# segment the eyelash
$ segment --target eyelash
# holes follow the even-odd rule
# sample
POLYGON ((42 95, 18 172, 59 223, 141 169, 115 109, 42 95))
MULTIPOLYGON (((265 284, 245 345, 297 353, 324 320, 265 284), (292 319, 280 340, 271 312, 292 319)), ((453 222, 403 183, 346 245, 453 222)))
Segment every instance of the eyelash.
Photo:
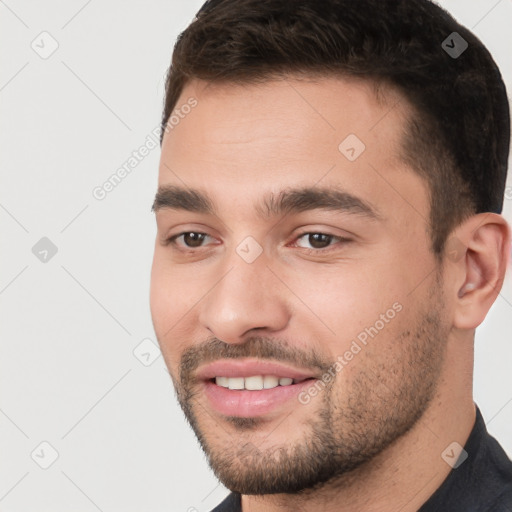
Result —
MULTIPOLYGON (((185 232, 182 232, 172 236, 165 240, 165 245, 172 245, 182 251, 192 252, 196 249, 200 249, 204 247, 190 247, 180 248, 176 242, 177 239, 183 236, 191 233, 208 237, 209 235, 202 232, 189 231, 185 232)), ((301 234, 297 235, 296 240, 300 239, 307 235, 321 235, 329 237, 333 240, 338 240, 338 243, 346 244, 352 241, 351 239, 326 233, 313 231, 308 231, 301 234)), ((308 254, 328 253, 329 252, 336 249, 334 244, 329 244, 326 248, 320 249, 311 249, 302 247, 298 247, 304 252, 308 254)))

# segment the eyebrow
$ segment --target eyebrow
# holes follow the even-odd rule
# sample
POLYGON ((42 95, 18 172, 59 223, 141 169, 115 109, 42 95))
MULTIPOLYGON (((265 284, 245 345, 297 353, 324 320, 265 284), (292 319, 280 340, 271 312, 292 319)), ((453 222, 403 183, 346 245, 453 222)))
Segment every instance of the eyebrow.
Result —
MULTIPOLYGON (((378 221, 381 217, 377 210, 364 200, 339 188, 314 186, 308 187, 285 189, 277 194, 269 193, 255 208, 258 217, 266 219, 292 213, 298 213, 320 209, 361 215, 378 221)), ((157 212, 164 209, 179 210, 217 216, 216 208, 213 201, 208 194, 197 189, 168 185, 158 188, 152 207, 152 211, 157 212)))

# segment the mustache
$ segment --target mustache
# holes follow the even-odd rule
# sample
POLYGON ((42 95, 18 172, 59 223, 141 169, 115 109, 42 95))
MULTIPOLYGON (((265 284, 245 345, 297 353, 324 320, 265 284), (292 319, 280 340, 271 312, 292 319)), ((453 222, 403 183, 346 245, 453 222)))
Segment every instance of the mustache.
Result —
POLYGON ((212 338, 198 345, 190 347, 183 352, 179 368, 179 376, 182 383, 188 382, 193 378, 194 372, 202 365, 220 359, 230 359, 255 358, 290 363, 299 368, 319 370, 323 373, 327 371, 333 363, 320 355, 317 351, 313 349, 306 351, 295 346, 291 346, 286 340, 279 340, 266 337, 255 336, 248 338, 245 342, 234 344, 224 342, 216 338, 212 338))

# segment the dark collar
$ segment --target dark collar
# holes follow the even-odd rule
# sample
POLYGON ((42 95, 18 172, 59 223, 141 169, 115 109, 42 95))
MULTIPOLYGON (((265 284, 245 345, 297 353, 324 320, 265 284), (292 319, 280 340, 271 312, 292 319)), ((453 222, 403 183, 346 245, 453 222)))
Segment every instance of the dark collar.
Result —
POLYGON ((444 482, 417 512, 443 512, 448 510, 452 512, 512 512, 512 462, 499 444, 488 432, 480 411, 477 406, 475 424, 464 447, 467 458, 461 465, 451 470, 444 482))

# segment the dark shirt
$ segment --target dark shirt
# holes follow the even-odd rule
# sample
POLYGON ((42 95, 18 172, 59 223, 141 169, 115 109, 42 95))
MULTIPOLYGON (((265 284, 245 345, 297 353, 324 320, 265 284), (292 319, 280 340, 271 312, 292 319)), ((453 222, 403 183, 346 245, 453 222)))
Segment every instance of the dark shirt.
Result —
MULTIPOLYGON (((488 433, 481 413, 477 407, 475 424, 464 447, 468 455, 467 459, 459 466, 451 471, 440 487, 433 494, 420 508, 417 512, 512 512, 512 462, 496 440, 488 433)), ((241 495, 236 493, 232 493, 211 512, 241 512, 241 495)))

